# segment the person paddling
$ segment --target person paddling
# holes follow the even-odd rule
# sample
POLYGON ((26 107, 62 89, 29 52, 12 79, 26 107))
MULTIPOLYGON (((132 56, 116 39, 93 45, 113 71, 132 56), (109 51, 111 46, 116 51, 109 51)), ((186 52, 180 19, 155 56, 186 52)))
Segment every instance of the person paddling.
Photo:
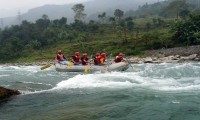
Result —
POLYGON ((106 53, 100 53, 102 54, 98 53, 97 53, 94 59, 94 64, 97 65, 104 65, 104 63, 106 59, 106 53))
POLYGON ((87 53, 86 53, 82 54, 81 60, 82 64, 83 65, 87 65, 88 64, 88 60, 89 60, 87 56, 87 53))
POLYGON ((123 53, 119 53, 117 57, 116 55, 116 58, 114 60, 115 63, 124 62, 126 62, 126 59, 124 59, 124 54, 123 53))
POLYGON ((100 63, 100 53, 96 53, 96 54, 94 58, 94 65, 99 65, 100 63))
POLYGON ((75 52, 75 53, 72 57, 72 61, 74 64, 75 65, 79 65, 81 63, 79 55, 79 52, 75 52))
POLYGON ((62 65, 67 65, 66 57, 62 54, 62 50, 58 50, 57 53, 58 53, 55 59, 57 63, 64 64, 62 65))
POLYGON ((104 53, 101 53, 99 59, 100 65, 103 65, 106 60, 106 53, 102 52, 104 53))

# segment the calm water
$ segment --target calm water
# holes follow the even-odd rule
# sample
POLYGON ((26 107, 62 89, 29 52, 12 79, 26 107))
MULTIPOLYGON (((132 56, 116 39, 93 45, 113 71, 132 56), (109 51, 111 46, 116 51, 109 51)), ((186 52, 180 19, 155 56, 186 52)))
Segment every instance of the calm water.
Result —
POLYGON ((98 73, 89 74, 79 73, 68 73, 56 72, 53 67, 49 69, 41 71, 39 66, 24 66, 20 67, 14 66, 4 67, 6 66, 0 66, 0 86, 16 89, 20 90, 23 94, 15 97, 11 99, 2 105, 0 105, 0 120, 200 120, 200 63, 192 63, 170 64, 162 63, 164 64, 142 64, 132 65, 134 69, 130 68, 124 72, 98 73))

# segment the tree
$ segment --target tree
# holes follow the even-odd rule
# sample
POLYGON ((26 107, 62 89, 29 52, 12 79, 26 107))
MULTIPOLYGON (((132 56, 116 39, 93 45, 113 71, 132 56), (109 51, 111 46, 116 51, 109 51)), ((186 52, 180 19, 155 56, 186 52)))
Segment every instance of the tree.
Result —
POLYGON ((50 22, 50 21, 47 15, 43 14, 45 15, 42 15, 42 18, 41 18, 37 20, 36 19, 36 24, 38 28, 42 29, 42 30, 47 28, 49 26, 50 22))
POLYGON ((148 22, 146 24, 146 29, 150 29, 151 28, 151 24, 152 23, 148 22))
POLYGON ((132 31, 134 27, 135 22, 134 24, 133 19, 132 17, 127 17, 125 20, 125 24, 127 29, 130 31, 132 31))
POLYGON ((86 16, 86 14, 84 12, 84 5, 82 4, 75 4, 72 8, 72 9, 75 13, 74 20, 77 20, 82 21, 86 16))
POLYGON ((187 9, 183 9, 185 10, 180 11, 179 16, 182 18, 184 18, 189 15, 190 11, 187 9))
POLYGON ((76 30, 81 32, 86 31, 87 27, 86 28, 86 24, 81 21, 77 20, 75 20, 75 22, 71 24, 71 27, 76 30))
POLYGON ((194 14, 200 14, 200 8, 198 8, 194 10, 191 12, 194 14))
POLYGON ((186 3, 186 0, 175 0, 169 4, 166 8, 166 10, 169 16, 176 16, 178 19, 180 16, 181 11, 187 10, 189 5, 186 3))
POLYGON ((122 10, 118 9, 116 9, 114 13, 115 18, 118 20, 119 20, 123 17, 124 13, 122 10))
POLYGON ((153 18, 152 21, 154 27, 163 26, 164 24, 164 20, 163 20, 160 18, 153 18))
POLYGON ((133 22, 131 17, 127 17, 126 19, 120 21, 119 23, 119 27, 117 27, 119 31, 123 32, 123 37, 124 43, 127 43, 128 42, 127 38, 127 34, 128 32, 132 32, 132 31, 134 27, 134 22, 133 22))
POLYGON ((67 24, 67 18, 63 17, 59 20, 60 27, 61 26, 63 26, 67 24))
POLYGON ((98 17, 102 24, 103 23, 105 22, 106 14, 104 11, 103 13, 98 15, 98 17))
POLYGON ((158 19, 154 18, 152 20, 154 26, 158 25, 157 24, 157 20, 158 19))
POLYGON ((175 41, 175 43, 180 44, 182 44, 180 45, 184 44, 188 46, 191 45, 195 45, 200 44, 199 38, 200 24, 200 15, 190 15, 188 19, 184 20, 177 21, 172 27, 172 31, 174 32, 174 36, 173 37, 175 41))
POLYGON ((99 29, 98 23, 97 25, 93 20, 90 20, 89 24, 86 26, 88 26, 88 30, 90 33, 94 33, 98 31, 99 29))
POLYGON ((47 20, 48 19, 48 15, 44 14, 42 15, 42 19, 47 20))
POLYGON ((161 26, 165 25, 164 19, 163 21, 161 18, 158 18, 157 21, 158 21, 158 25, 161 26))
POLYGON ((58 27, 60 27, 65 26, 67 22, 67 18, 63 17, 59 20, 60 19, 53 20, 53 24, 58 27))
POLYGON ((27 47, 32 48, 37 50, 37 49, 41 48, 41 44, 38 40, 34 40, 30 42, 27 46, 27 47))
POLYGON ((6 57, 2 59, 13 59, 13 57, 20 57, 21 51, 22 51, 24 46, 22 46, 24 45, 20 43, 21 41, 20 42, 19 38, 11 36, 12 37, 8 38, 9 43, 8 41, 4 46, 3 50, 4 52, 3 56, 4 56, 6 57))
POLYGON ((110 17, 109 20, 109 22, 114 23, 115 22, 115 18, 114 17, 110 17))

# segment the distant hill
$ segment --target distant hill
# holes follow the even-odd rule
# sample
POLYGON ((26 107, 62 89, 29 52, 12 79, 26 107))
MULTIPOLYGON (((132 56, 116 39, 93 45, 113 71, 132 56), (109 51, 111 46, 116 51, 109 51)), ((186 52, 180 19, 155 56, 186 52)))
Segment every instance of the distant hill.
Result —
MULTIPOLYGON (((146 3, 153 3, 159 1, 157 0, 93 0, 86 2, 82 3, 85 7, 85 12, 87 15, 87 16, 86 20, 95 19, 97 19, 98 14, 103 13, 101 12, 106 12, 107 16, 112 16, 114 12, 115 9, 120 9, 124 11, 132 10, 136 10, 140 4, 141 5, 142 5, 146 3)), ((20 17, 21 20, 25 20, 33 22, 38 19, 44 14, 48 15, 48 17, 52 20, 56 19, 60 19, 62 17, 67 17, 68 23, 72 22, 73 20, 74 14, 71 8, 75 4, 67 4, 65 5, 46 5, 31 9, 26 13, 25 14, 21 14, 20 17)), ((1 18, 0 25, 0 27, 5 26, 3 27, 7 26, 20 23, 19 22, 19 18, 18 16, 14 16, 14 17, 5 18, 1 18)))

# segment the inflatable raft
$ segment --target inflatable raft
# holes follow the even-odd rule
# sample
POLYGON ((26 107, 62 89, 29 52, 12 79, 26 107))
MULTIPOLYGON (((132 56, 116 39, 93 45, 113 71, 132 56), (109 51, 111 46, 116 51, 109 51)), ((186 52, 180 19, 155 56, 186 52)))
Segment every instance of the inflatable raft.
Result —
POLYGON ((99 71, 103 72, 110 71, 108 72, 115 71, 123 71, 127 70, 129 66, 127 62, 120 62, 118 63, 113 63, 110 65, 96 66, 98 65, 90 65, 86 66, 80 65, 76 65, 70 66, 64 65, 57 63, 56 62, 55 67, 56 71, 63 72, 85 72, 86 68, 88 72, 92 72, 99 71))

